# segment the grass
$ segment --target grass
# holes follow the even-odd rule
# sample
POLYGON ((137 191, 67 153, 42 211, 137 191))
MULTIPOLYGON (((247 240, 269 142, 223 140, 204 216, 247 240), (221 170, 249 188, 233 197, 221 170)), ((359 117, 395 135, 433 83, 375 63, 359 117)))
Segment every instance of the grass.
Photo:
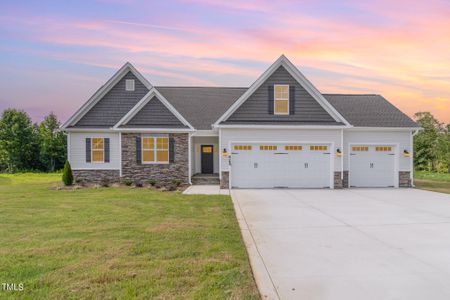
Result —
POLYGON ((71 190, 57 190, 49 188, 60 182, 61 174, 28 174, 0 175, 0 283, 24 283, 24 292, 3 291, 0 284, 0 298, 41 299, 151 299, 259 299, 230 198, 226 196, 197 196, 168 192, 161 192, 126 187, 71 190))
POLYGON ((450 194, 450 173, 438 173, 422 171, 414 171, 414 183, 416 187, 421 189, 433 191, 450 194))

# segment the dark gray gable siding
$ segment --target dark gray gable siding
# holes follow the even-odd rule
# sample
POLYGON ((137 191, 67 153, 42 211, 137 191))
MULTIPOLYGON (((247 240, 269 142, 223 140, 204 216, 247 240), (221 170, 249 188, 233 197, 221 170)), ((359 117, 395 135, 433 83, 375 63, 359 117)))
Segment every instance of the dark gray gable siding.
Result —
POLYGON ((336 122, 308 92, 295 80, 283 66, 281 66, 223 123, 228 124, 240 124, 244 123, 251 124, 269 123, 280 124, 286 123, 293 124, 298 123, 300 124, 305 123, 320 124, 324 123, 337 125, 342 123, 336 122), (274 115, 270 114, 268 109, 269 93, 268 88, 275 84, 288 84, 295 87, 295 114, 291 115, 274 115))
POLYGON ((157 97, 153 97, 127 124, 121 127, 134 127, 157 128, 184 128, 188 127, 184 125, 157 97))
POLYGON ((148 91, 146 87, 132 72, 128 72, 102 99, 98 101, 96 105, 83 116, 73 127, 93 127, 97 128, 114 126, 125 114, 141 100, 148 91), (135 91, 125 91, 125 79, 135 79, 135 91))

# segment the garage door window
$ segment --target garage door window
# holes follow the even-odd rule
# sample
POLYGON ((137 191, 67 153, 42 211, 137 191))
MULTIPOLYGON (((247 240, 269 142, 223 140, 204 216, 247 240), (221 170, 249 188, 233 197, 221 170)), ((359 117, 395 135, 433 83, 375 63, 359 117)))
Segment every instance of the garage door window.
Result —
POLYGON ((245 151, 248 150, 252 150, 252 146, 250 145, 235 145, 234 148, 234 150, 241 150, 245 151))
POLYGON ((367 147, 369 146, 353 146, 352 149, 352 151, 357 152, 358 152, 362 151, 367 152, 369 148, 367 147))
POLYGON ((267 151, 273 151, 277 150, 277 146, 275 145, 261 145, 260 148, 260 150, 267 151))
POLYGON ((303 147, 299 145, 286 145, 285 148, 286 151, 298 151, 303 150, 303 147))
POLYGON ((381 152, 388 152, 392 151, 392 147, 390 146, 377 146, 375 150, 381 152))
POLYGON ((326 151, 328 148, 328 146, 322 145, 311 145, 310 148, 310 150, 315 151, 326 151))

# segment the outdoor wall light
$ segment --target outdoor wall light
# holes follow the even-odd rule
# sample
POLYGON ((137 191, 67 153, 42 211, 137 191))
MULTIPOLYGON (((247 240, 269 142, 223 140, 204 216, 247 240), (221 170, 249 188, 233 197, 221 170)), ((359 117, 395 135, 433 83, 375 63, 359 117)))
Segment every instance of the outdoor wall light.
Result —
POLYGON ((227 149, 225 148, 223 148, 222 155, 223 157, 227 157, 228 155, 227 149))
POLYGON ((342 155, 342 153, 339 147, 338 149, 337 147, 336 152, 336 156, 341 157, 342 155))
POLYGON ((404 157, 410 157, 411 155, 409 151, 405 149, 403 152, 404 157))

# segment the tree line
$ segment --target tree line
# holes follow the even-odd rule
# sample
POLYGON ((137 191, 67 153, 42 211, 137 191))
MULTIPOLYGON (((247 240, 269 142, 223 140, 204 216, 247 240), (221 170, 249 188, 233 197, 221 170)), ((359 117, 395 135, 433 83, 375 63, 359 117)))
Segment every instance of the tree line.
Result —
MULTIPOLYGON (((2 114, 0 121, 0 172, 32 171, 54 171, 62 169, 67 158, 67 144, 66 135, 59 130, 60 123, 55 114, 51 113, 39 124, 33 123, 26 112, 14 109, 5 109, 2 114)), ((429 112, 417 112, 414 117, 419 126, 423 128, 414 138, 414 161, 415 169, 436 172, 450 172, 450 123, 446 125, 440 122, 429 112)))
POLYGON ((20 171, 37 171, 50 172, 62 169, 67 158, 67 146, 66 135, 59 130, 60 123, 55 114, 51 113, 45 117, 43 121, 39 124, 33 122, 27 113, 21 110, 11 109, 7 109, 2 112, 0 120, 0 171, 12 173, 20 171))

